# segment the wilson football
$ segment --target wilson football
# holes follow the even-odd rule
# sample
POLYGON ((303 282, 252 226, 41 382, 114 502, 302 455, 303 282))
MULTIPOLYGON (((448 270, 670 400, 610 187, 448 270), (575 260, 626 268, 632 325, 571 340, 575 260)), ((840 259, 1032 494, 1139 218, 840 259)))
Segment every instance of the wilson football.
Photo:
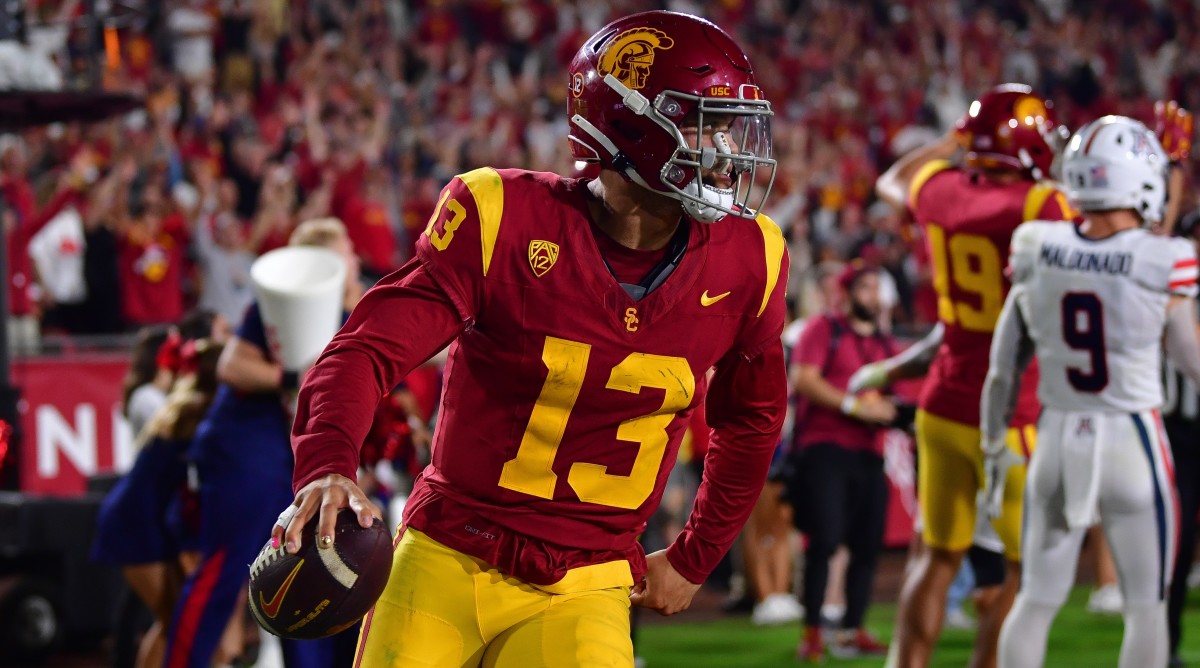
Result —
POLYGON ((392 536, 378 518, 369 529, 360 526, 353 511, 344 508, 338 513, 334 544, 323 550, 317 546, 317 517, 312 518, 304 527, 300 548, 296 554, 288 554, 283 547, 273 548, 269 540, 250 567, 249 602, 251 610, 259 625, 274 635, 292 639, 315 639, 332 635, 351 626, 367 613, 382 593, 390 574, 393 549, 392 536))

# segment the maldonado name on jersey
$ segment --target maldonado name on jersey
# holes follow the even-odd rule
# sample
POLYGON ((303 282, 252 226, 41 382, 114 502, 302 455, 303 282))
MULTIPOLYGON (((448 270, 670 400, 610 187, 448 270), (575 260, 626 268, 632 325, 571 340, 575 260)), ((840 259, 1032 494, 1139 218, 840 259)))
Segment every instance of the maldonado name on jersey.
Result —
POLYGON ((1093 272, 1115 275, 1129 275, 1133 264, 1133 254, 1129 252, 1098 252, 1081 249, 1070 249, 1062 246, 1046 243, 1041 247, 1039 259, 1042 264, 1066 270, 1093 272))

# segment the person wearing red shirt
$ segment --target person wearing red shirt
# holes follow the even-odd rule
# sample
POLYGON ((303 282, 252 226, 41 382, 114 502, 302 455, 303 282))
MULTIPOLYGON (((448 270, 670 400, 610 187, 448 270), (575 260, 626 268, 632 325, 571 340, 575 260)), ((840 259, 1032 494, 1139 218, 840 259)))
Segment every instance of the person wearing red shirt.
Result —
POLYGON ((616 20, 585 43, 572 64, 568 97, 574 158, 601 164, 599 179, 578 179, 520 170, 480 169, 455 177, 443 191, 413 261, 371 289, 304 380, 293 430, 295 504, 283 512, 272 537, 279 549, 296 552, 306 520, 320 512, 317 547, 331 547, 336 510, 349 505, 365 527, 379 514, 353 481, 360 446, 382 392, 449 342, 445 387, 429 465, 422 473, 406 506, 389 585, 364 623, 357 665, 634 666, 628 615, 630 603, 668 614, 682 611, 737 536, 761 490, 786 410, 786 382, 781 339, 788 260, 780 228, 760 212, 775 166, 769 152, 769 103, 762 97, 745 54, 727 34, 704 19, 667 12, 646 12, 616 20), (689 419, 702 401, 712 431, 703 480, 689 521, 670 547, 646 556, 636 539, 660 499, 689 419))
POLYGON ((355 194, 343 205, 340 216, 345 224, 350 237, 363 259, 364 270, 375 276, 383 276, 394 270, 399 264, 395 262, 396 248, 396 239, 387 209, 383 203, 367 195, 355 194))
POLYGON ((151 178, 143 184, 139 205, 132 208, 132 217, 117 229, 122 317, 127 327, 136 328, 151 324, 174 323, 184 314, 184 264, 189 232, 183 216, 172 209, 164 191, 165 185, 159 178, 151 178))
POLYGON ((855 395, 846 391, 851 376, 861 365, 889 358, 899 346, 880 327, 879 270, 857 259, 844 269, 838 281, 847 298, 841 312, 827 313, 808 322, 796 348, 791 376, 802 405, 797 409, 793 480, 789 481, 797 526, 808 536, 803 583, 806 629, 797 657, 810 661, 821 661, 825 652, 821 615, 827 584, 830 558, 841 544, 849 548, 850 560, 845 577, 847 607, 841 622, 843 629, 829 649, 836 657, 882 654, 885 648, 862 628, 884 535, 889 490, 884 473, 879 429, 897 419, 896 405, 876 392, 855 395))

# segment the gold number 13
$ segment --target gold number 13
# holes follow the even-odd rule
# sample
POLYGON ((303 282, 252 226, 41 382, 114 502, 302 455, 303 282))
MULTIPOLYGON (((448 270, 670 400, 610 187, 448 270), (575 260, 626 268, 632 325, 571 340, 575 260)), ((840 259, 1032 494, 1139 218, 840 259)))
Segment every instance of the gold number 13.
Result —
MULTIPOLYGON (((568 482, 581 501, 627 509, 638 508, 652 492, 668 441, 667 427, 678 412, 690 405, 695 389, 695 379, 687 362, 684 358, 632 353, 611 370, 606 388, 637 394, 645 387, 664 390, 664 399, 660 408, 652 413, 623 421, 618 427, 617 439, 640 444, 629 476, 609 475, 606 466, 578 461, 569 468, 568 482)), ((553 464, 571 413, 583 384, 591 349, 591 345, 547 336, 542 355, 548 374, 532 412, 515 457, 505 463, 499 481, 501 487, 548 499, 553 498, 558 476, 553 472, 553 464)))

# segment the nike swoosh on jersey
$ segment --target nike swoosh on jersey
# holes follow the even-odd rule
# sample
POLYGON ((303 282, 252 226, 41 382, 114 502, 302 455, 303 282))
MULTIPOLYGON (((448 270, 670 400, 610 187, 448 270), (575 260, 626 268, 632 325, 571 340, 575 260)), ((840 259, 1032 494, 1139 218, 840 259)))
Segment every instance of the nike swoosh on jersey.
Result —
POLYGON ((260 604, 263 612, 266 617, 273 619, 277 616, 284 598, 305 560, 301 559, 292 570, 269 601, 264 600, 262 592, 259 593, 260 604))
POLYGON ((708 294, 707 290, 705 290, 700 297, 701 305, 707 307, 719 301, 730 294, 730 291, 711 297, 708 294))

